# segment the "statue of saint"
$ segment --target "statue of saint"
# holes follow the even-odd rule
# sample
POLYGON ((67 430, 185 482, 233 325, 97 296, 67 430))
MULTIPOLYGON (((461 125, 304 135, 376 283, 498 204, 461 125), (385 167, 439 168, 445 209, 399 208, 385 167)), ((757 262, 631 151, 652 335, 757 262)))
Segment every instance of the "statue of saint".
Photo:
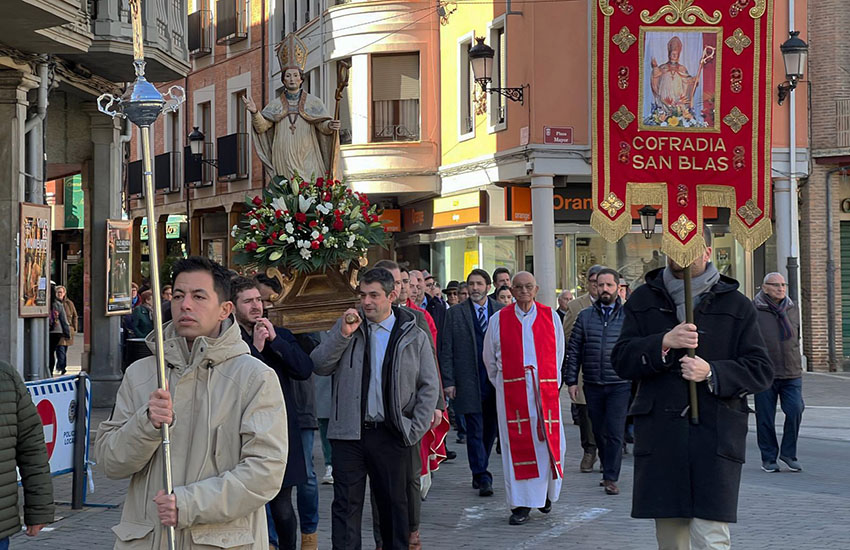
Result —
POLYGON ((335 178, 341 178, 338 131, 341 122, 332 119, 325 106, 319 98, 302 90, 303 70, 307 57, 307 48, 297 36, 290 34, 278 46, 277 53, 281 68, 284 89, 280 96, 274 99, 260 112, 252 99, 246 95, 244 100, 252 119, 251 131, 257 153, 264 166, 274 175, 290 179, 295 175, 312 182, 318 177, 327 177, 330 171, 335 178), (332 171, 330 165, 332 158, 334 166, 332 171))
POLYGON ((693 105, 693 97, 697 88, 704 65, 714 57, 715 48, 708 46, 704 49, 698 70, 695 76, 691 76, 685 66, 679 63, 683 46, 682 41, 676 35, 667 43, 668 58, 667 62, 659 66, 655 58, 650 59, 652 68, 650 85, 657 106, 671 114, 678 110, 690 109, 693 105))

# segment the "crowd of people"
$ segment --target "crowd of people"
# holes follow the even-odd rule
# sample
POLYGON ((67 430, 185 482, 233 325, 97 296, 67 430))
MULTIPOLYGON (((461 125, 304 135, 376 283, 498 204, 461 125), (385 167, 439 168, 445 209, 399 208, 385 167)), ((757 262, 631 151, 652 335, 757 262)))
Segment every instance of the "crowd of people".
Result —
MULTIPOLYGON (((534 509, 547 515, 559 499, 565 475, 572 471, 593 472, 598 457, 603 494, 616 495, 625 443, 634 441, 633 518, 654 518, 659 549, 730 548, 728 523, 735 521, 747 426, 747 394, 756 394, 759 445, 765 472, 779 472, 778 461, 799 472, 796 443, 803 408, 798 353, 799 316, 779 273, 770 274, 752 303, 738 291, 738 282, 720 274, 710 261, 710 235, 705 252, 691 267, 695 310, 693 323, 685 322, 683 269, 672 262, 649 273, 634 293, 614 269, 593 265, 586 274, 586 294, 560 293, 556 310, 537 301, 540 290, 532 272, 472 269, 463 282, 451 281, 443 288, 429 271, 411 270, 387 259, 370 266, 359 276, 359 304, 344 312, 329 331, 295 335, 268 320, 271 299, 282 290, 275 279, 242 277, 205 258, 193 257, 175 263, 164 334, 168 389, 159 389, 152 356, 128 367, 110 418, 99 426, 94 454, 108 477, 131 479, 120 523, 114 530, 122 548, 161 547, 162 525, 175 526, 180 548, 237 545, 289 549, 318 548, 319 492, 312 451, 318 431, 325 468, 320 482, 334 485, 330 521, 333 549, 362 548, 361 518, 369 485, 376 549, 421 549, 420 504, 439 477, 434 474, 442 462, 458 456, 446 446, 451 424, 457 444, 465 444, 471 490, 484 500, 502 492, 511 511, 507 521, 517 526, 532 521, 534 509), (570 418, 579 427, 582 456, 579 465, 565 464, 566 440, 559 392, 564 384, 572 402, 570 418), (159 483, 162 464, 159 427, 170 424, 174 492, 166 495, 159 483), (687 381, 696 383, 700 423, 690 421, 687 381), (773 425, 777 398, 787 416, 780 446, 773 425), (500 453, 502 480, 494 479, 489 462, 494 448, 500 453)), ((150 320, 150 291, 142 291, 134 315, 136 330, 145 331, 150 320)), ((34 505, 32 518, 45 519, 48 511, 34 505)))

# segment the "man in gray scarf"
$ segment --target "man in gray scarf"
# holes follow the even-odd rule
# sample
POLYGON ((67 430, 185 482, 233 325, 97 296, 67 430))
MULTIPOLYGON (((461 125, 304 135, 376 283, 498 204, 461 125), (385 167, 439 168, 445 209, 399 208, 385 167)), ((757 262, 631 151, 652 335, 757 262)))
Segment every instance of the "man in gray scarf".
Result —
POLYGON ((719 274, 711 262, 710 232, 705 231, 706 250, 691 266, 694 305, 694 323, 684 323, 684 269, 668 259, 667 267, 646 274, 646 285, 639 286, 625 305, 622 332, 612 354, 612 366, 621 378, 640 381, 630 412, 635 424, 633 518, 654 518, 659 549, 728 549, 731 545, 728 524, 736 521, 741 468, 745 458, 748 412, 746 396, 768 388, 773 374, 751 301, 738 291, 738 281, 719 274), (687 380, 697 382, 700 424, 690 424, 687 380), (689 349, 697 350, 694 359, 686 356, 689 349))

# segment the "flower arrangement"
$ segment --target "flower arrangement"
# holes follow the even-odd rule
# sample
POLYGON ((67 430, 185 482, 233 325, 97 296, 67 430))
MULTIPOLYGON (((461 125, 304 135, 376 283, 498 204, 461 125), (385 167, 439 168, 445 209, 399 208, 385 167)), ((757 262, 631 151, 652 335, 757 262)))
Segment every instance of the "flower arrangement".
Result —
POLYGON ((652 126, 678 128, 704 128, 710 126, 706 120, 698 120, 695 115, 693 109, 678 105, 666 105, 662 107, 653 103, 652 108, 652 114, 644 119, 644 124, 648 126, 652 126))
POLYGON ((368 247, 375 245, 384 245, 386 237, 384 225, 379 219, 376 205, 371 205, 366 195, 353 191, 340 181, 317 178, 314 182, 306 181, 297 176, 290 180, 277 177, 266 188, 261 195, 246 199, 247 210, 242 226, 234 225, 231 234, 236 240, 234 263, 264 267, 276 266, 307 272, 336 268, 343 264, 356 260, 365 254, 368 247))

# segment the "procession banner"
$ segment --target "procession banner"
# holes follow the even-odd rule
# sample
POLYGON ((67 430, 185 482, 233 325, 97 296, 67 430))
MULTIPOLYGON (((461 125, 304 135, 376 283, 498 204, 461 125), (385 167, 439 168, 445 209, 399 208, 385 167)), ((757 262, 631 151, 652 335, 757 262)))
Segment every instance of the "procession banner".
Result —
POLYGON ((51 211, 50 206, 25 203, 20 204, 19 290, 20 302, 19 317, 47 317, 49 313, 49 267, 51 231, 51 211))
POLYGON ((703 206, 730 208, 730 230, 748 251, 760 246, 770 235, 770 157, 771 137, 773 0, 599 0, 593 16, 593 187, 592 227, 611 242, 630 232, 632 206, 652 205, 661 207, 663 228, 662 251, 680 265, 688 266, 703 253, 703 206))
POLYGON ((126 314, 132 312, 131 281, 132 239, 132 222, 127 220, 106 220, 107 227, 106 268, 106 316, 126 314))

